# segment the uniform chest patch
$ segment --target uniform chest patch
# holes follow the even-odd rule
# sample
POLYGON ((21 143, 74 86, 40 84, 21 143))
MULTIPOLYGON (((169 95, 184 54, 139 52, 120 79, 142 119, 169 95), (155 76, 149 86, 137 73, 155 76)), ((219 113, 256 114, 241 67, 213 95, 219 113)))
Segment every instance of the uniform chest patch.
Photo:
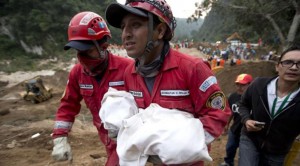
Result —
POLYGON ((209 77, 203 82, 199 88, 201 91, 206 92, 206 90, 214 84, 217 84, 217 80, 215 76, 211 76, 209 77))
POLYGON ((222 92, 218 91, 218 92, 213 93, 208 99, 206 103, 206 107, 216 109, 224 110, 226 103, 225 96, 222 92))
POLYGON ((134 91, 128 91, 135 97, 143 98, 141 97, 143 97, 143 93, 142 92, 134 91))
POLYGON ((79 85, 81 89, 93 89, 93 85, 89 84, 81 84, 79 85))
POLYGON ((113 82, 109 82, 109 86, 111 87, 116 86, 123 86, 124 85, 124 81, 117 81, 113 82))
POLYGON ((162 96, 188 96, 190 95, 189 90, 162 90, 160 91, 161 95, 162 96))

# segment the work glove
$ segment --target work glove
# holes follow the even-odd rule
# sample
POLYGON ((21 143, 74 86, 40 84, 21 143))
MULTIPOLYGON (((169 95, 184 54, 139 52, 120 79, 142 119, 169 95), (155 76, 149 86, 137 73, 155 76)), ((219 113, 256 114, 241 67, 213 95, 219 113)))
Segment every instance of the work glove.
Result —
POLYGON ((70 145, 67 141, 67 137, 58 137, 53 140, 54 145, 53 149, 52 154, 51 154, 54 160, 59 161, 63 161, 67 160, 72 161, 72 154, 70 145))

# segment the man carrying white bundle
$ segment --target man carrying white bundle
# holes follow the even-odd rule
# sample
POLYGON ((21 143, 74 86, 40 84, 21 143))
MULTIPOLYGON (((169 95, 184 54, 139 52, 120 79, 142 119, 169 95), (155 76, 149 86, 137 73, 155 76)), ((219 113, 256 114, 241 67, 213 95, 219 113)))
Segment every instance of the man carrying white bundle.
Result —
POLYGON ((194 118, 192 114, 174 109, 168 109, 160 107, 158 104, 153 103, 144 110, 140 108, 138 113, 138 109, 134 100, 130 93, 123 91, 117 91, 112 88, 110 88, 102 100, 102 106, 99 112, 99 115, 105 127, 110 133, 115 133, 118 129, 117 139, 117 151, 119 158, 119 162, 121 166, 140 166, 145 165, 150 156, 159 156, 155 160, 167 165, 172 164, 192 163, 199 160, 206 161, 212 161, 212 160, 208 153, 207 147, 205 143, 205 137, 202 123, 198 119, 194 118))

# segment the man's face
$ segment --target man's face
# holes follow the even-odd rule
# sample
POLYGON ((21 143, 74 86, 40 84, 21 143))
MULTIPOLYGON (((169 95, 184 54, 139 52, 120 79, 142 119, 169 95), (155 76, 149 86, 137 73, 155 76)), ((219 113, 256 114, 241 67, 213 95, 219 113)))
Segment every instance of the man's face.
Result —
POLYGON ((250 84, 244 84, 236 83, 236 92, 241 95, 245 92, 249 85, 250 84))
POLYGON ((280 63, 276 65, 276 70, 278 73, 279 77, 286 81, 293 82, 299 82, 300 80, 300 51, 298 50, 293 50, 295 51, 290 51, 285 54, 282 58, 280 63))
POLYGON ((121 23, 122 35, 122 41, 123 45, 127 52, 128 56, 132 57, 133 58, 137 58, 143 54, 147 42, 148 26, 148 19, 131 14, 127 14, 123 19, 121 23))

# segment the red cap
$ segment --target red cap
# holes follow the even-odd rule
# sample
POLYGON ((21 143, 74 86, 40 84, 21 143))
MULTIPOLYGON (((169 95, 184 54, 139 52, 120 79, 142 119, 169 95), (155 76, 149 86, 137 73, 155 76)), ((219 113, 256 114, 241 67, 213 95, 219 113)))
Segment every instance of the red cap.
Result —
POLYGON ((244 84, 248 84, 252 82, 252 76, 248 74, 241 74, 237 76, 235 83, 244 84))

